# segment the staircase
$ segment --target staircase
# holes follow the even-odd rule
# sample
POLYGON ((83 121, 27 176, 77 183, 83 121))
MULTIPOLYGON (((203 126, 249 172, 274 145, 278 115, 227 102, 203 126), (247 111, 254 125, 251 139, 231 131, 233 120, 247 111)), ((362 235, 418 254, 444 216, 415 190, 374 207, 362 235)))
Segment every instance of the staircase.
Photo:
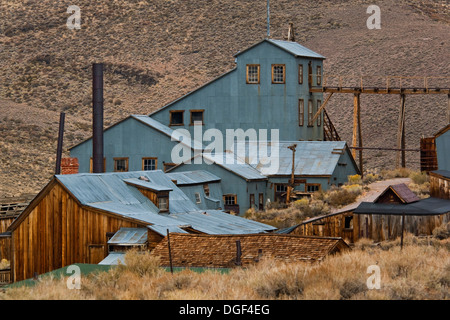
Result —
POLYGON ((324 119, 323 123, 324 135, 324 141, 341 141, 341 139, 336 129, 330 119, 325 109, 323 111, 324 119))

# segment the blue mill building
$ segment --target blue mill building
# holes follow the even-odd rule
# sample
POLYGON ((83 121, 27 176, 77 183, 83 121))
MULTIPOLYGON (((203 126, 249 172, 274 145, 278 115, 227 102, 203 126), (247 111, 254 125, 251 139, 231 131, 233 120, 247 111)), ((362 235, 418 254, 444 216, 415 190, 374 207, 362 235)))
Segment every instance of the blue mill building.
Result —
MULTIPOLYGON (((265 39, 235 55, 236 67, 148 115, 132 115, 104 130, 104 166, 106 172, 153 170, 162 170, 167 173, 194 172, 198 170, 207 171, 220 178, 222 193, 220 204, 224 209, 242 214, 250 208, 263 209, 267 202, 282 201, 293 170, 296 186, 295 193, 307 195, 318 190, 327 190, 331 185, 343 185, 350 175, 358 174, 359 170, 345 141, 325 141, 326 119, 323 111, 312 121, 323 101, 323 92, 312 93, 309 88, 322 85, 324 57, 295 42, 270 39, 265 39), (211 130, 223 136, 222 150, 215 148, 213 153, 202 152, 209 147, 214 138, 205 138, 206 133, 211 130), (258 157, 248 147, 252 141, 258 141, 258 146, 264 145, 270 152, 258 157), (238 133, 248 142, 242 150, 238 142, 231 145, 225 142, 234 141, 238 133), (277 162, 276 168, 267 167, 267 158, 277 162), (173 161, 174 150, 183 156, 182 160, 173 161), (296 144, 296 155, 287 147, 296 144), (230 131, 236 134, 228 141, 230 131)), ((80 173, 92 172, 92 138, 70 148, 71 157, 78 158, 80 173)), ((193 201, 198 200, 198 193, 205 197, 203 189, 199 188, 199 192, 192 192, 193 201)))

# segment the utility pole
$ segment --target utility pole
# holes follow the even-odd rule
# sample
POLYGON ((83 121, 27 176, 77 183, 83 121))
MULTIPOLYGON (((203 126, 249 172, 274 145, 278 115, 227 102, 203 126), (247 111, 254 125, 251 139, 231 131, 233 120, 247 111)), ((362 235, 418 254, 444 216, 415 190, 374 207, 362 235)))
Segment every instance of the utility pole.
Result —
POLYGON ((295 186, 295 155, 297 144, 295 144, 288 147, 293 153, 292 154, 292 164, 291 177, 287 190, 286 200, 286 204, 289 204, 292 192, 295 186))

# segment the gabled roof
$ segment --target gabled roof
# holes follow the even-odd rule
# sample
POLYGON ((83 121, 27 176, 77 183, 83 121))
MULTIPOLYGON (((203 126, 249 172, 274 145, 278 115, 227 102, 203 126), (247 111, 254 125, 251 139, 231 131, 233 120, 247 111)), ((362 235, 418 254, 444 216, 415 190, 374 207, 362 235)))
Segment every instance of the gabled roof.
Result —
POLYGON ((416 202, 420 200, 420 198, 410 190, 406 184, 402 183, 402 184, 391 185, 386 188, 374 201, 374 203, 377 203, 380 198, 384 196, 387 192, 392 191, 402 203, 409 203, 416 202))
POLYGON ((234 55, 236 57, 243 53, 248 51, 260 44, 266 42, 278 47, 295 56, 296 57, 304 57, 320 59, 326 59, 325 57, 303 46, 296 42, 290 41, 279 40, 271 39, 265 39, 241 51, 234 55))
MULTIPOLYGON (((236 241, 239 240, 241 245, 241 258, 242 266, 247 266, 256 262, 263 257, 270 257, 287 262, 296 262, 300 261, 309 262, 321 261, 328 255, 344 250, 348 250, 349 246, 340 238, 313 237, 276 234, 238 235, 211 235, 177 234, 170 234, 170 243, 173 265, 177 267, 202 267, 227 268, 236 266, 236 241)), ((167 237, 159 243, 152 252, 152 255, 160 257, 162 266, 169 266, 168 245, 167 237)))
MULTIPOLYGON (((284 176, 291 175, 292 171, 292 152, 288 147, 294 144, 297 144, 295 155, 295 168, 294 166, 295 175, 304 176, 331 176, 339 162, 341 155, 348 151, 347 146, 345 141, 279 141, 277 149, 273 149, 279 154, 277 156, 272 149, 277 147, 271 142, 260 141, 256 142, 251 141, 244 143, 237 143, 236 148, 238 156, 243 157, 245 154, 245 161, 265 176, 284 176), (268 152, 249 152, 249 149, 252 144, 260 148, 265 147, 268 152), (272 163, 273 159, 278 159, 278 167, 272 163)), ((358 171, 356 164, 354 164, 356 170, 358 171)), ((350 157, 351 161, 354 158, 350 157)))
POLYGON ((56 175, 50 182, 35 198, 16 220, 9 226, 8 231, 13 231, 40 202, 43 197, 58 183, 68 192, 81 207, 97 210, 109 214, 122 217, 148 227, 162 235, 166 235, 166 230, 184 232, 183 228, 188 228, 206 233, 257 233, 275 230, 274 227, 240 217, 233 216, 219 210, 205 211, 196 206, 182 190, 176 186, 166 174, 160 170, 152 171, 121 172, 105 173, 88 173, 65 175, 56 175), (171 189, 169 196, 169 213, 160 213, 157 207, 133 185, 126 183, 133 179, 138 180, 139 177, 146 177, 148 185, 155 184, 158 188, 171 189))
MULTIPOLYGON (((191 139, 191 137, 183 135, 179 130, 175 135, 174 130, 167 126, 151 118, 147 115, 131 115, 117 122, 104 130, 105 132, 111 129, 125 121, 129 119, 133 119, 138 121, 146 125, 150 128, 159 132, 165 135, 171 139, 173 136, 174 141, 177 141, 195 150, 203 150, 204 148, 201 142, 191 139)), ((71 150, 76 147, 92 139, 91 137, 77 144, 70 147, 69 150, 71 150)))

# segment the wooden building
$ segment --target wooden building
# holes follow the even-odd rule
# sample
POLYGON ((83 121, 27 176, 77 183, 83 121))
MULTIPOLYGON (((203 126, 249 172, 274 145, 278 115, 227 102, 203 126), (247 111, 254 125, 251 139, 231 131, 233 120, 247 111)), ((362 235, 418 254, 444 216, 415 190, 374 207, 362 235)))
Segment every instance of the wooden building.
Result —
MULTIPOLYGON (((172 263, 176 267, 198 267, 221 268, 230 268, 238 266, 247 266, 258 262, 264 257, 269 257, 286 262, 304 262, 311 263, 321 261, 330 255, 349 250, 349 246, 340 238, 329 238, 311 237, 277 234, 231 235, 200 235, 171 233, 169 237, 172 263)), ((170 266, 170 261, 167 236, 152 252, 153 255, 160 257, 162 266, 170 266)))
POLYGON ((319 236, 341 237, 349 243, 353 243, 362 238, 368 238, 375 241, 392 240, 402 235, 402 224, 405 231, 417 235, 431 235, 435 228, 450 221, 450 201, 442 198, 432 197, 420 200, 405 184, 388 186, 373 202, 363 202, 354 209, 313 218, 305 221, 288 231, 293 234, 319 236))
POLYGON ((430 184, 430 196, 450 200, 450 171, 446 170, 439 170, 435 171, 429 172, 430 184))
POLYGON ((2 247, 11 262, 11 281, 18 281, 75 263, 85 263, 96 264, 103 260, 109 253, 108 241, 122 228, 137 228, 146 230, 146 249, 152 250, 168 231, 182 233, 190 232, 211 234, 220 233, 259 233, 277 229, 261 223, 230 215, 218 210, 200 210, 172 181, 169 177, 160 170, 134 172, 115 173, 57 175, 48 184, 31 202, 30 204, 8 228, 1 238, 2 247))

